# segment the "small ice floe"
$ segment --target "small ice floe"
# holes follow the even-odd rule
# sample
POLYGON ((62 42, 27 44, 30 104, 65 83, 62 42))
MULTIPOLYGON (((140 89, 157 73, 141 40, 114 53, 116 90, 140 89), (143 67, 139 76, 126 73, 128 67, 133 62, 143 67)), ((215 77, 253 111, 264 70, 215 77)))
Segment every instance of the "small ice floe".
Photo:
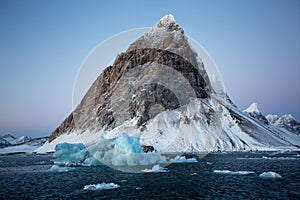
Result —
POLYGON ((192 176, 199 175, 197 173, 193 173, 189 174, 192 176))
POLYGON ((246 175, 255 173, 256 172, 250 171, 237 171, 223 170, 214 170, 214 173, 226 174, 235 175, 246 175))
POLYGON ((294 160, 298 158, 292 157, 271 157, 263 156, 262 159, 277 160, 294 160))
POLYGON ((121 187, 117 184, 113 183, 106 183, 102 182, 104 183, 96 184, 85 185, 83 189, 86 190, 100 190, 113 189, 121 187))
POLYGON ((214 163, 210 162, 206 162, 207 165, 212 165, 214 163))
POLYGON ((176 156, 175 158, 170 160, 171 163, 194 163, 198 162, 197 159, 193 158, 187 158, 184 156, 176 156))
POLYGON ((168 169, 166 168, 161 167, 157 164, 158 165, 155 165, 151 168, 153 169, 145 169, 141 171, 143 172, 149 173, 152 172, 168 172, 168 169))
POLYGON ((270 172, 272 171, 268 172, 264 172, 259 175, 260 178, 281 178, 283 177, 279 174, 275 172, 270 172))
POLYGON ((127 180, 122 180, 119 182, 127 182, 127 180))
POLYGON ((49 171, 58 172, 67 172, 75 170, 75 168, 73 167, 61 167, 57 165, 53 165, 49 170, 49 171))
POLYGON ((273 157, 263 156, 261 157, 249 157, 241 158, 237 158, 235 159, 242 160, 258 160, 262 159, 271 160, 295 160, 299 158, 291 157, 273 157))
POLYGON ((143 188, 140 187, 136 187, 136 190, 141 190, 143 188))

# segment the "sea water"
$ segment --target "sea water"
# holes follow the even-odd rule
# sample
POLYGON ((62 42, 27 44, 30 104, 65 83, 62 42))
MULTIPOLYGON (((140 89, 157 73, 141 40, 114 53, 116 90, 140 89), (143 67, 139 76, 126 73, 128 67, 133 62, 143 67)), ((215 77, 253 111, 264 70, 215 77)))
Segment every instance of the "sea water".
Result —
POLYGON ((102 166, 88 167, 79 166, 75 167, 59 166, 54 165, 52 155, 34 155, 30 154, 8 155, 0 155, 0 199, 114 199, 229 199, 300 199, 300 152, 293 152, 250 152, 228 153, 212 153, 203 158, 197 158, 198 162, 174 163, 165 167, 165 170, 160 170, 144 173, 127 173, 115 170, 103 165, 102 166))

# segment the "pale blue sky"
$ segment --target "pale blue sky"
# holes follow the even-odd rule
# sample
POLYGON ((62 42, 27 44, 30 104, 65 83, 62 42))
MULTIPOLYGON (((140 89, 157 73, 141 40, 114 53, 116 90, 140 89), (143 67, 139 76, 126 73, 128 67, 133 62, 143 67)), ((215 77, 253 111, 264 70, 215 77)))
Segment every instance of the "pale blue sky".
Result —
POLYGON ((26 0, 0 0, 0 92, 1 96, 0 109, 0 134, 7 132, 17 135, 30 135, 41 136, 50 134, 72 110, 72 95, 74 79, 81 64, 92 49, 98 44, 112 35, 134 28, 147 27, 153 26, 158 19, 168 13, 172 13, 188 35, 204 46, 218 67, 229 95, 239 108, 244 109, 254 101, 258 103, 263 113, 275 113, 281 115, 285 113, 290 113, 300 120, 300 94, 299 90, 300 82, 300 1, 253 0, 238 1, 177 1, 173 0, 129 1, 80 1, 54 0, 50 1, 26 0))

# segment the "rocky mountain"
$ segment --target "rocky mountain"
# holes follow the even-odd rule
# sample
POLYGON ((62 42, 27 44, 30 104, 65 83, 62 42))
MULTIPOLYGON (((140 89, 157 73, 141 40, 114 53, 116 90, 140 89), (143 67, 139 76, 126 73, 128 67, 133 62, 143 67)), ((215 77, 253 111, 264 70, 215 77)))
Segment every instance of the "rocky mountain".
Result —
POLYGON ((140 143, 145 146, 150 146, 161 153, 180 152, 203 152, 221 150, 266 150, 288 148, 298 148, 300 144, 300 137, 292 131, 283 131, 268 121, 261 113, 255 103, 243 113, 234 105, 226 93, 222 94, 216 91, 212 81, 207 73, 206 67, 190 44, 182 29, 175 21, 173 15, 166 15, 155 24, 151 31, 142 36, 129 46, 126 52, 119 54, 116 58, 112 66, 108 66, 96 79, 78 106, 51 135, 47 143, 36 152, 42 152, 53 151, 56 144, 63 142, 76 143, 80 142, 88 146, 104 139, 118 138, 125 133, 129 135, 141 133, 140 143))

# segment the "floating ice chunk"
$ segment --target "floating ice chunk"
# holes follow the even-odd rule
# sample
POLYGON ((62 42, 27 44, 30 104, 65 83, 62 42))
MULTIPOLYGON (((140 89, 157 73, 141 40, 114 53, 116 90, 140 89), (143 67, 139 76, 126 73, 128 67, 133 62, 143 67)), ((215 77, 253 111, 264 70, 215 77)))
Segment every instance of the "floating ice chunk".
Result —
POLYGON ((268 159, 273 160, 271 159, 276 160, 294 160, 298 158, 292 157, 271 157, 263 156, 262 159, 268 159))
POLYGON ((117 138, 112 139, 108 140, 103 138, 100 142, 92 145, 86 148, 83 144, 72 144, 66 143, 58 144, 55 148, 55 152, 53 156, 55 157, 54 164, 58 165, 73 166, 96 166, 104 164, 111 166, 128 166, 149 165, 153 165, 159 163, 166 163, 166 157, 161 155, 159 152, 151 152, 145 153, 142 148, 140 142, 140 134, 131 136, 124 134, 117 138))
POLYGON ((58 172, 68 172, 76 169, 73 167, 62 167, 57 165, 53 165, 49 170, 49 171, 58 172))
POLYGON ((270 172, 272 171, 268 172, 264 172, 259 175, 259 177, 264 178, 281 178, 283 177, 279 174, 275 172, 270 172))
POLYGON ((214 173, 226 174, 235 175, 245 175, 254 173, 256 172, 250 171, 237 171, 223 170, 214 170, 214 173))
POLYGON ((189 174, 192 176, 199 175, 197 173, 193 173, 189 174))
POLYGON ((214 163, 210 162, 206 162, 207 165, 212 165, 214 163))
POLYGON ((258 160, 262 159, 271 160, 295 160, 299 158, 291 157, 271 157, 263 156, 261 157, 246 157, 242 158, 244 157, 237 158, 235 159, 242 160, 258 160))
POLYGON ((104 183, 98 184, 85 185, 83 189, 86 190, 98 190, 113 189, 121 187, 117 184, 113 183, 106 183, 102 182, 104 183))
POLYGON ((188 158, 188 159, 184 156, 176 156, 175 158, 170 160, 172 163, 194 163, 198 162, 197 159, 193 158, 188 158))
POLYGON ((56 145, 55 149, 55 153, 53 155, 56 159, 54 160, 54 164, 61 165, 71 166, 72 165, 81 165, 85 160, 88 157, 89 153, 85 148, 83 144, 79 143, 80 144, 61 143, 61 144, 56 145))
POLYGON ((155 165, 151 168, 153 169, 145 169, 141 171, 143 172, 147 172, 145 173, 154 172, 168 172, 168 169, 166 168, 161 167, 157 164, 158 165, 155 165))
POLYGON ((141 190, 143 188, 140 187, 136 187, 136 190, 141 190))

